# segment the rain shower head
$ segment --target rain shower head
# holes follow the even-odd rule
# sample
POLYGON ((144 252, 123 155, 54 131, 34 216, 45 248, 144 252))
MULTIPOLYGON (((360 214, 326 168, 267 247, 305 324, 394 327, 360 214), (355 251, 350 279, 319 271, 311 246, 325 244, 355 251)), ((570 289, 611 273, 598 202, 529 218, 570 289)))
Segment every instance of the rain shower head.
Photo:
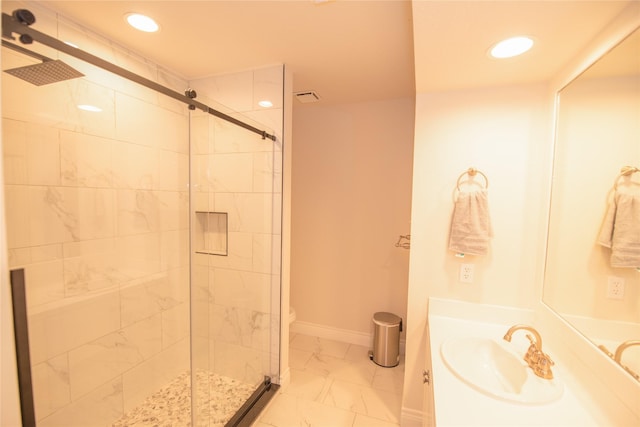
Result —
POLYGON ((35 85, 40 86, 76 78, 83 77, 84 75, 60 60, 54 60, 45 56, 22 47, 2 40, 2 46, 24 54, 41 61, 40 63, 19 67, 7 70, 5 72, 35 85))
POLYGON ((5 70, 5 72, 35 85, 40 86, 67 80, 82 77, 85 75, 59 60, 49 60, 41 63, 5 70))
MULTIPOLYGON (((59 60, 54 60, 45 56, 9 42, 2 40, 2 46, 6 47, 34 58, 43 61, 41 63, 5 70, 8 73, 37 86, 40 86, 84 76, 85 75, 81 73, 59 60)), ((19 40, 24 44, 31 44, 34 40, 33 36, 28 33, 29 28, 36 20, 35 16, 28 10, 24 9, 18 9, 10 16, 4 13, 2 15, 2 37, 9 39, 14 40, 13 33, 16 32, 20 34, 19 40)))

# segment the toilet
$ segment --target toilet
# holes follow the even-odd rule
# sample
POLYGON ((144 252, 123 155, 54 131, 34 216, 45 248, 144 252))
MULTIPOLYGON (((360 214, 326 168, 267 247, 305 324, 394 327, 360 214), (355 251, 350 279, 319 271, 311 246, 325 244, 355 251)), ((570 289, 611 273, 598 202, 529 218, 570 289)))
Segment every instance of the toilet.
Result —
POLYGON ((296 313, 293 307, 290 306, 289 311, 289 324, 292 324, 296 319, 296 313))

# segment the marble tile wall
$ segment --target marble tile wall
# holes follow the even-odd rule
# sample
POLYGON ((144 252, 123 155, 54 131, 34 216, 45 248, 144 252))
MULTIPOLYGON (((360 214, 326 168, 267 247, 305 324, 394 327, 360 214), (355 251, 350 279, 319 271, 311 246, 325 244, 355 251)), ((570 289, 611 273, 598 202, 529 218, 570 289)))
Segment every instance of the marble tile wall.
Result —
MULTIPOLYGON (((36 87, 6 74, 2 76, 3 149, 10 268, 25 268, 35 402, 38 425, 107 425, 189 367, 189 113, 185 105, 70 58, 60 58, 86 74, 85 78, 36 87), (103 112, 91 113, 75 108, 81 103, 99 106, 103 112)), ((177 91, 188 86, 161 68, 30 4, 38 19, 38 29, 68 41, 177 91)), ((32 63, 24 55, 2 48, 3 69, 32 63)), ((55 58, 59 54, 37 46, 33 48, 55 58)), ((13 2, 2 2, 3 12, 14 10, 13 2)))

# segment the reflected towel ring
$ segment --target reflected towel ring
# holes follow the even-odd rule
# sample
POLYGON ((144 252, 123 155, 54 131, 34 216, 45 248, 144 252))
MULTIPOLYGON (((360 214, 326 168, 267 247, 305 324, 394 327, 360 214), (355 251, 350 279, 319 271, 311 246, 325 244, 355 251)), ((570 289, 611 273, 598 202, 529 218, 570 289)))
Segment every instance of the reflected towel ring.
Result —
POLYGON ((624 176, 628 176, 634 173, 639 172, 640 172, 640 169, 636 167, 630 166, 623 166, 620 173, 616 178, 614 182, 614 190, 617 190, 618 186, 618 180, 624 176))
POLYGON ((460 191, 460 187, 461 179, 466 175, 470 175, 468 176, 473 177, 477 174, 479 174, 484 178, 485 182, 485 189, 488 189, 489 185, 489 182, 487 176, 482 172, 476 169, 471 167, 464 172, 458 177, 456 187, 458 191, 460 191))

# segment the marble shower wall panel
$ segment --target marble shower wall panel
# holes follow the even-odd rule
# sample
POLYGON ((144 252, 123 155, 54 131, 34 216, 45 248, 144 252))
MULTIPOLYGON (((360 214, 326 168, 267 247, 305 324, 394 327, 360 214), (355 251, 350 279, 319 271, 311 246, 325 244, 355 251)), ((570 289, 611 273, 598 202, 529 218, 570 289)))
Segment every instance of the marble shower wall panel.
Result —
MULTIPOLYGON (((116 93, 115 97, 116 101, 115 115, 117 124, 116 133, 116 139, 172 152, 188 154, 189 148, 189 140, 184 136, 188 134, 189 121, 175 120, 175 116, 185 116, 185 112, 178 113, 159 105, 155 105, 125 94, 116 93), (139 113, 144 110, 144 114, 139 113)), ((186 110, 185 104, 177 103, 182 106, 186 110)))
POLYGON ((69 374, 68 357, 64 354, 50 359, 45 362, 36 364, 32 367, 32 380, 34 384, 44 384, 34 387, 35 394, 34 399, 36 413, 53 413, 58 409, 64 407, 70 403, 70 397, 71 393, 69 379, 69 374))
POLYGON ((30 350, 32 364, 44 362, 59 355, 66 354, 73 349, 95 340, 120 328, 121 318, 121 303, 118 293, 114 292, 82 300, 78 299, 74 304, 58 304, 57 308, 52 305, 41 311, 30 310, 29 317, 30 350))
POLYGON ((161 352, 157 354, 123 374, 123 391, 124 411, 127 412, 138 406, 149 396, 162 387, 165 386, 181 374, 185 373, 189 369, 190 351, 190 341, 188 336, 181 338, 178 342, 169 346, 161 352))
POLYGON ((211 273, 210 291, 216 304, 226 307, 262 313, 268 313, 270 310, 270 275, 252 272, 218 268, 220 269, 212 269, 211 273))
POLYGON ((179 285, 188 280, 189 275, 187 267, 169 270, 165 273, 159 274, 154 277, 148 276, 125 287, 120 290, 121 324, 125 326, 159 314, 165 315, 167 311, 172 310, 181 305, 188 304, 189 296, 188 288, 179 285))
MULTIPOLYGON (((26 269, 30 338, 37 425, 85 426, 88 419, 94 424, 107 425, 189 367, 189 111, 182 103, 41 46, 35 49, 48 56, 61 59, 87 75, 83 78, 37 87, 8 75, 2 75, 2 129, 10 268, 26 269), (91 104, 103 109, 99 114, 78 110, 77 104, 91 104)), ((29 9, 37 15, 39 30, 72 41, 83 49, 182 93, 187 84, 149 61, 139 57, 86 30, 29 4, 29 9)), ((34 63, 31 59, 3 47, 2 60, 4 69, 34 63)), ((3 11, 10 13, 18 5, 2 1, 3 11)))
POLYGON ((270 193, 216 193, 214 199, 214 204, 217 210, 229 213, 229 219, 228 226, 230 231, 235 232, 262 233, 271 233, 273 224, 272 217, 271 206, 273 202, 273 195, 270 193))
MULTIPOLYGON (((86 427, 88 420, 99 420, 109 423, 111 422, 106 420, 115 420, 123 415, 123 385, 122 378, 120 377, 103 384, 78 400, 70 404, 59 408, 50 416, 37 421, 38 427, 86 427)), ((42 408, 36 401, 36 410, 42 408)), ((35 396, 39 396, 36 391, 35 396)))
POLYGON ((69 362, 71 393, 71 399, 75 400, 107 381, 120 375, 160 352, 161 348, 161 317, 157 315, 118 330, 70 351, 68 356, 69 362))
POLYGON ((60 131, 60 146, 61 184, 65 186, 76 187, 109 188, 114 187, 113 154, 113 147, 112 140, 106 138, 72 132, 66 131, 60 131))

